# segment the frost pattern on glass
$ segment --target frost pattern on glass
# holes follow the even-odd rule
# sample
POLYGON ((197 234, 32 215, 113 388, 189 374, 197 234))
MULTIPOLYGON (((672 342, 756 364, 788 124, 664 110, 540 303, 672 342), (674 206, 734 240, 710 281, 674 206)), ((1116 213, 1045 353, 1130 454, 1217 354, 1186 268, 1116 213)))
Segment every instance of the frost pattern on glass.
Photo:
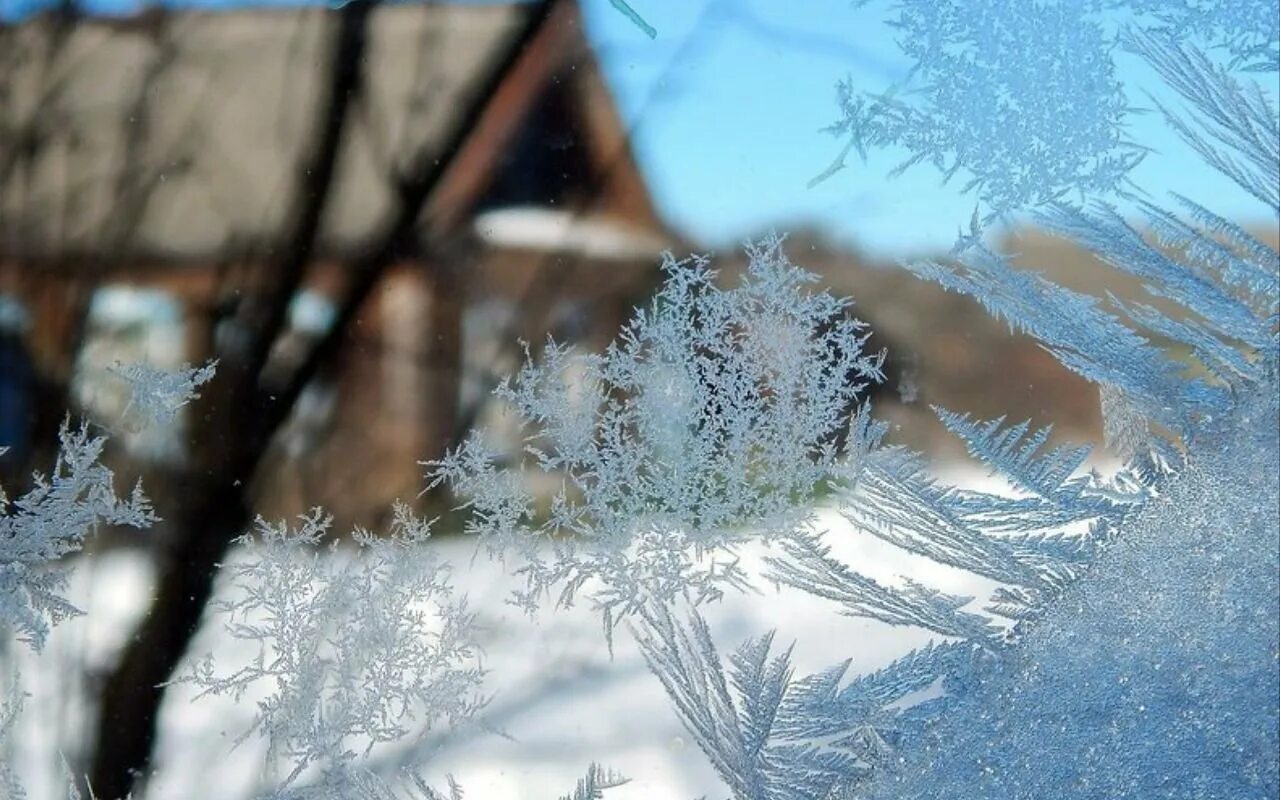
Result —
POLYGON ((589 767, 583 778, 579 779, 572 793, 561 796, 558 800, 602 800, 605 791, 625 784, 630 780, 615 771, 593 763, 589 767))
MULTIPOLYGON (((975 457, 1012 486, 1013 495, 991 495, 945 486, 928 475, 919 456, 880 443, 883 430, 862 409, 854 419, 836 493, 842 512, 861 529, 909 550, 999 581, 984 615, 967 610, 970 598, 950 597, 906 580, 900 588, 882 586, 832 556, 821 535, 797 530, 770 561, 773 578, 834 601, 844 613, 930 630, 943 638, 872 675, 846 682, 847 663, 808 677, 793 676, 787 651, 771 654, 773 635, 747 642, 729 657, 720 656, 707 625, 695 612, 687 624, 667 609, 648 610, 638 632, 645 653, 696 740, 740 800, 847 797, 1273 797, 1280 788, 1280 539, 1277 424, 1280 420, 1280 256, 1253 236, 1188 198, 1174 197, 1172 210, 1144 201, 1140 228, 1106 204, 1041 203, 1035 221, 1137 279, 1165 306, 1092 298, 1018 269, 974 235, 962 237, 949 260, 908 264, 918 275, 974 297, 1013 329, 1034 336, 1066 365, 1099 386, 1109 444, 1127 459, 1125 468, 1108 478, 1083 470, 1087 449, 1047 449, 1048 431, 935 410, 975 457)), ((1190 117, 1165 112, 1176 130, 1213 166, 1263 202, 1269 217, 1279 217, 1280 111, 1267 91, 1216 66, 1193 47, 1161 35, 1130 31, 1125 40, 1187 101, 1190 117)))
POLYGON ((566 606, 585 588, 604 613, 606 626, 650 603, 686 597, 699 602, 719 597, 725 585, 746 585, 731 548, 749 538, 781 538, 805 525, 815 491, 834 478, 840 451, 837 441, 859 393, 868 382, 882 380, 883 355, 865 355, 866 327, 848 314, 848 302, 809 288, 816 278, 787 261, 780 238, 771 238, 749 249, 750 265, 739 287, 720 289, 706 260, 665 261, 666 283, 649 308, 640 310, 603 354, 581 354, 552 341, 498 392, 524 423, 527 441, 517 464, 507 464, 480 436, 431 466, 434 482, 447 482, 472 511, 467 526, 499 552, 515 549, 522 557, 526 588, 514 601, 531 609, 549 593, 566 606), (560 483, 544 513, 521 479, 524 471, 549 476, 560 483))
POLYGON ((907 748, 869 798, 988 798, 1071 797, 1269 798, 1280 788, 1277 643, 1280 638, 1280 551, 1275 512, 1280 503, 1276 466, 1277 385, 1272 381, 1253 392, 1217 447, 1201 449, 1183 473, 1166 485, 1165 494, 1126 525, 1123 536, 1091 570, 1088 578, 1072 586, 1005 656, 999 670, 959 689, 948 685, 953 703, 907 748))
POLYGON ((268 741, 267 767, 283 762, 285 774, 266 798, 342 798, 367 796, 379 779, 362 768, 358 759, 380 744, 413 740, 436 725, 455 725, 472 717, 485 704, 478 690, 483 673, 472 637, 472 618, 463 599, 454 597, 447 568, 426 544, 430 529, 404 505, 397 505, 389 532, 379 537, 361 529, 353 533, 358 552, 341 552, 336 541, 325 553, 319 545, 329 531, 330 519, 317 510, 293 527, 257 521, 255 536, 240 540, 247 552, 224 566, 231 591, 213 609, 231 637, 255 643, 259 652, 252 662, 232 668, 208 655, 182 679, 201 688, 200 696, 219 693, 240 700, 247 692, 266 691, 253 724, 237 741, 258 733, 268 741), (310 769, 307 787, 295 786, 310 769))
POLYGON ((104 524, 147 528, 155 519, 139 484, 126 498, 116 495, 112 472, 100 460, 106 441, 104 437, 91 434, 88 426, 64 423, 59 434, 60 448, 52 471, 47 475, 35 475, 33 488, 10 502, 0 490, 0 600, 0 624, 37 649, 42 646, 52 625, 81 612, 62 596, 68 576, 57 564, 63 557, 80 549, 86 538, 104 524))
POLYGON ((975 191, 989 210, 999 213, 1047 202, 1074 190, 1107 193, 1121 188, 1130 169, 1142 159, 1145 149, 1125 137, 1124 120, 1129 109, 1111 59, 1111 43, 1104 27, 1071 2, 1036 2, 1017 7, 959 0, 901 0, 891 24, 900 32, 899 44, 913 65, 907 79, 884 93, 868 96, 846 81, 837 85, 841 117, 832 130, 864 156, 869 149, 892 148, 909 154, 892 175, 922 163, 930 164, 948 181, 960 175, 964 192, 975 191))
MULTIPOLYGON (((1142 41, 1148 34, 1179 43, 1195 54, 1202 48, 1228 53, 1231 69, 1273 72, 1280 68, 1280 19, 1272 0, 1171 0, 1037 0, 1016 6, 960 0, 899 0, 891 5, 899 45, 911 64, 907 78, 882 92, 866 94, 845 81, 836 86, 841 113, 831 130, 865 158, 869 149, 907 152, 894 175, 919 164, 930 164, 946 182, 960 175, 963 193, 975 193, 985 211, 983 219, 1079 196, 1132 195, 1129 173, 1149 152, 1127 136, 1127 118, 1137 110, 1121 89, 1114 57, 1118 49, 1134 50, 1150 58, 1142 41)), ((1184 83, 1165 74, 1178 91, 1212 92, 1215 82, 1201 80, 1196 71, 1225 72, 1200 55, 1184 83)), ((1216 151, 1206 147, 1201 154, 1218 167, 1216 151)), ((1271 118, 1251 116, 1268 132, 1271 118)), ((1248 99, 1246 111, 1266 110, 1248 99)), ((1158 59, 1152 65, 1166 72, 1158 59)))
POLYGON ((144 362, 117 364, 109 368, 109 372, 124 380, 129 385, 129 399, 125 412, 132 411, 143 418, 147 424, 163 426, 173 421, 180 409, 199 397, 199 387, 213 379, 216 369, 216 361, 212 361, 201 367, 184 366, 172 371, 158 368, 144 362))
MULTIPOLYGON (((83 613, 63 596, 70 576, 64 559, 81 550, 87 538, 106 525, 147 529, 157 520, 139 483, 127 496, 117 495, 113 472, 102 461, 108 437, 94 433, 88 423, 73 425, 68 418, 59 429, 59 447, 53 469, 47 474, 34 474, 32 488, 13 500, 0 488, 0 664, 12 668, 8 654, 9 636, 38 651, 43 647, 54 624, 83 613)), ((170 374, 141 363, 119 366, 119 374, 131 382, 137 424, 144 427, 169 422, 174 410, 193 397, 196 387, 212 378, 214 365, 170 374)), ((0 746, 10 735, 23 704, 21 674, 11 668, 1 689, 8 695, 0 706, 0 746)), ((7 764, 0 759, 0 787, 8 796, 19 800, 27 795, 7 764)), ((76 797, 78 790, 71 784, 69 796, 76 797)))
POLYGON ((1255 72, 1280 72, 1280 16, 1272 0, 1156 0, 1122 0, 1110 4, 1114 7, 1128 8, 1141 18, 1150 20, 1141 27, 1166 37, 1195 37, 1201 44, 1214 50, 1222 50, 1230 55, 1229 68, 1255 72))
MULTIPOLYGON (((989 4, 903 0, 894 7, 914 72, 897 91, 861 98, 843 86, 841 132, 854 148, 898 147, 950 177, 962 173, 989 213, 1036 208, 1035 221, 1138 279, 1163 306, 1087 296, 1058 287, 983 244, 981 208, 948 259, 909 264, 918 275, 973 297, 1099 387, 1108 443, 1126 463, 1107 477, 1085 469, 1087 448, 1048 446, 1049 430, 935 409, 941 420, 1011 491, 999 494, 952 487, 931 476, 923 456, 889 444, 859 392, 882 377, 882 356, 865 354, 866 328, 786 258, 776 237, 751 248, 748 274, 738 288, 720 289, 706 260, 666 261, 666 286, 602 355, 581 354, 551 341, 499 392, 524 425, 524 447, 512 456, 480 434, 430 467, 470 508, 468 527, 497 554, 515 553, 526 586, 514 600, 531 609, 549 595, 565 606, 583 593, 600 606, 607 632, 624 615, 689 730, 738 800, 922 797, 1273 797, 1280 788, 1280 566, 1276 424, 1280 419, 1280 254, 1196 200, 1138 201, 1139 223, 1103 202, 1072 205, 1074 197, 1119 191, 1144 151, 1123 138, 1124 105, 1110 55, 1120 45, 1145 58, 1190 110, 1158 109, 1196 153, 1280 218, 1280 116, 1273 93, 1234 71, 1276 70, 1280 42, 1272 3, 1129 3, 1144 29, 1107 27, 1113 2, 1036 2, 1015 15, 989 4), (837 612, 930 631, 938 639, 875 673, 850 677, 850 661, 801 677, 769 633, 723 655, 697 606, 755 578, 736 562, 734 547, 751 539, 771 546, 763 577, 826 598, 837 612), (881 584, 836 557, 810 512, 820 490, 859 528, 906 550, 997 581, 985 605, 909 580, 881 584), (554 479, 561 488, 542 506, 528 476, 554 479), (1206 55, 1219 49, 1231 59, 1225 68, 1206 55)), ((482 703, 468 612, 427 547, 427 525, 400 508, 387 539, 357 532, 355 553, 322 548, 329 522, 319 511, 293 528, 263 524, 226 569, 233 594, 218 610, 230 633, 261 648, 250 664, 197 663, 186 678, 210 694, 267 693, 246 736, 262 734, 283 774, 266 798, 461 798, 456 782, 438 792, 412 773, 386 778, 360 765, 369 750, 468 719, 482 703)), ((101 524, 149 525, 152 515, 140 491, 119 499, 101 459, 103 439, 66 424, 55 470, 15 502, 0 498, 0 623, 38 649, 53 624, 71 614, 58 564, 101 524)), ((168 420, 211 376, 212 366, 169 376, 141 366, 119 370, 145 415, 168 420)), ((593 765, 567 799, 595 798, 624 779, 593 765)), ((0 708, 0 738, 8 732, 22 700, 17 682, 0 708)), ((0 764, 0 789, 18 798, 23 790, 0 764)))

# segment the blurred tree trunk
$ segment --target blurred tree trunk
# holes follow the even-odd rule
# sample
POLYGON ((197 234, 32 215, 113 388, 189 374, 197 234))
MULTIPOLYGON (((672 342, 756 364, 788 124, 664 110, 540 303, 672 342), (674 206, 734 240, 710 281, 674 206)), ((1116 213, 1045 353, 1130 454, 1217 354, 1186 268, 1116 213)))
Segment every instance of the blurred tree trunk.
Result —
MULTIPOLYGON (((426 378, 430 386, 430 394, 425 398, 423 460, 439 460, 461 435, 458 429, 462 363, 463 322, 465 306, 461 299, 462 287, 456 267, 446 263, 436 263, 431 274, 429 307, 428 340, 426 351, 426 378)), ((429 501, 436 505, 442 505, 444 486, 437 486, 430 494, 429 501)))
MULTIPOLYGON (((336 40, 311 149, 298 168, 291 212, 279 259, 262 290, 245 297, 219 325, 209 325, 209 352, 219 360, 217 375, 190 410, 190 462, 155 490, 157 510, 170 525, 156 556, 158 581, 150 608, 104 685, 89 775, 100 800, 118 800, 145 781, 156 736, 157 713, 174 670, 185 653, 211 595, 218 564, 251 520, 251 486, 274 438, 309 382, 338 354, 359 313, 390 265, 422 257, 419 226, 425 203, 460 150, 501 82, 547 19, 552 3, 535 6, 507 51, 480 81, 475 102, 455 115, 441 146, 416 153, 402 172, 387 175, 395 194, 394 208, 372 247, 348 265, 350 279, 333 324, 296 363, 279 364, 271 348, 287 331, 289 306, 315 254, 346 128, 359 103, 369 15, 376 0, 354 0, 337 11, 336 40)), ((427 261, 428 277, 433 288, 431 374, 444 385, 433 386, 433 425, 449 426, 438 442, 455 436, 462 323, 459 277, 453 269, 427 261)))
POLYGON ((345 130, 361 89, 371 0, 354 0, 337 12, 329 77, 318 107, 315 141, 299 165, 283 255, 262 295, 247 299, 236 318, 227 320, 224 335, 209 348, 219 359, 218 373, 191 414, 191 458, 174 482, 162 490, 161 513, 172 525, 156 557, 158 581, 150 609, 106 682, 100 698, 98 728, 90 768, 92 787, 100 798, 123 798, 146 773, 156 734, 156 719, 166 682, 186 650, 210 595, 217 564, 231 541, 249 522, 247 486, 275 428, 258 395, 259 377, 268 360, 272 344, 286 324, 289 303, 313 257, 331 191, 345 130))

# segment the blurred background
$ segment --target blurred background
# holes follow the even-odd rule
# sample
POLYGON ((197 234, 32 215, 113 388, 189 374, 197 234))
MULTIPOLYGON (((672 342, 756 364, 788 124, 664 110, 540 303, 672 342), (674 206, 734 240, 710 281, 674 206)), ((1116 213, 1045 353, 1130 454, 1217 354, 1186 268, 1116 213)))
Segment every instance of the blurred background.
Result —
MULTIPOLYGON (((162 682, 185 653, 210 594, 217 562, 253 516, 287 517, 319 504, 333 511, 339 528, 383 525, 396 498, 445 514, 450 500, 423 491, 421 460, 436 459, 477 425, 505 424, 489 393, 525 357, 519 341, 564 340, 599 349, 659 284, 661 252, 711 254, 728 281, 744 264, 740 243, 775 231, 788 234, 789 256, 854 305, 888 355, 888 382, 872 393, 898 440, 948 459, 963 453, 933 420, 930 406, 1053 423, 1059 439, 1097 441, 1101 430, 1096 391, 1027 338, 1011 335, 971 301, 920 282, 895 266, 903 258, 945 256, 973 203, 925 169, 889 180, 895 154, 872 155, 812 185, 838 159, 842 143, 821 131, 836 120, 835 81, 878 92, 907 74, 879 3, 631 0, 655 37, 606 0, 284 3, 0 0, 0 447, 0 480, 12 498, 52 464, 63 417, 89 417, 117 433, 108 457, 123 482, 141 477, 163 520, 152 533, 106 535, 96 552, 125 548, 143 557, 117 626, 76 686, 102 712, 62 749, 112 798, 152 756, 162 682), (130 429, 125 387, 109 367, 142 359, 165 368, 219 361, 218 378, 166 428, 130 429)), ((1257 230, 1241 194, 1184 153, 1162 126, 1137 120, 1133 138, 1161 152, 1136 177, 1149 191, 1215 198, 1216 209, 1257 230)), ((1013 222, 998 233, 1020 264, 1084 292, 1134 297, 1139 292, 1082 251, 1013 222)), ((1140 97, 1145 76, 1135 64, 1125 76, 1140 97)))

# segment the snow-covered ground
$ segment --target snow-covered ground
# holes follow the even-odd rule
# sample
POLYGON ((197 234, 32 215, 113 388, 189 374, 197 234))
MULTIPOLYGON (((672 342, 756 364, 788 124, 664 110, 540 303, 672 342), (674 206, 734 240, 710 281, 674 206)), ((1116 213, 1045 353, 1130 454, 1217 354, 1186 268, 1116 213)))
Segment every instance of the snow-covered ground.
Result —
MULTIPOLYGON (((454 539, 433 542, 455 566, 455 584, 478 613, 492 699, 483 722, 500 733, 475 729, 422 743, 414 753, 375 753, 370 757, 382 767, 416 761, 437 786, 451 773, 474 799, 551 800, 569 791, 590 762, 599 762, 632 778, 631 782, 608 793, 609 800, 720 798, 727 795, 722 783, 684 731, 656 678, 650 674, 627 631, 619 631, 610 657, 597 614, 587 607, 545 612, 532 619, 505 602, 513 584, 500 565, 476 555, 473 541, 454 539)), ((83 725, 74 665, 87 659, 92 669, 105 666, 141 608, 151 579, 144 561, 125 550, 81 560, 75 579, 75 598, 88 615, 59 627, 41 657, 22 659, 23 683, 30 695, 17 753, 34 800, 53 797, 59 762, 55 741, 74 741, 83 725)), ((255 710, 248 697, 238 705, 218 696, 192 701, 194 690, 178 685, 162 709, 159 758, 146 800, 241 800, 273 777, 261 775, 262 743, 254 737, 233 748, 255 710)), ((777 627, 781 644, 795 640, 794 660, 799 673, 814 671, 852 657, 854 674, 876 669, 928 640, 926 633, 838 615, 834 604, 789 589, 768 589, 759 594, 730 596, 705 612, 724 651, 746 638, 777 627)), ((838 555, 876 579, 892 582, 904 574, 948 592, 987 597, 992 583, 903 552, 854 530, 833 511, 819 515, 838 555)), ((211 625, 199 633, 192 651, 228 653, 226 647, 242 647, 211 625)))

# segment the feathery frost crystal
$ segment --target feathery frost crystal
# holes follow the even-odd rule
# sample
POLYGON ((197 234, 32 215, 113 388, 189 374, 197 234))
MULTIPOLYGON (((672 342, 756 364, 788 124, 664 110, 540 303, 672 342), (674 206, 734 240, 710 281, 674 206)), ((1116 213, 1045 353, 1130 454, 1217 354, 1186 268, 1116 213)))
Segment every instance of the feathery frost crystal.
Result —
MULTIPOLYGON (((508 448, 481 431, 429 468, 431 485, 447 484, 468 510, 466 526, 496 555, 510 556, 524 583, 514 602, 532 611, 547 597, 567 606, 583 595, 599 607, 607 635, 625 617, 681 719, 737 800, 876 800, 894 798, 1274 798, 1280 790, 1280 382, 1280 254, 1200 199, 1174 196, 1167 207, 1135 194, 1129 175, 1149 151, 1125 137, 1130 108, 1111 57, 1121 49, 1144 60, 1188 110, 1154 104, 1192 151, 1280 220, 1280 118, 1273 86, 1247 77, 1280 69, 1280 20, 1273 1, 1037 0, 1024 6, 947 0, 898 0, 894 20, 914 69, 900 87, 875 96, 839 89, 848 148, 904 148, 903 168, 929 162, 947 178, 961 173, 979 206, 949 258, 907 264, 916 275, 971 297, 1098 387, 1107 444, 1124 463, 1106 476, 1090 469, 1088 447, 1049 447, 1050 428, 934 409, 971 456, 1007 484, 1000 493, 950 486, 933 475, 924 456, 890 444, 860 392, 882 378, 883 355, 866 354, 867 328, 786 257, 777 236, 753 246, 741 284, 722 289, 706 259, 665 260, 666 284, 602 354, 584 354, 550 341, 498 392, 520 423, 524 442, 508 448), (802 677, 773 632, 724 651, 699 606, 760 577, 820 597, 837 613, 928 631, 936 640, 875 672, 855 675, 852 658, 802 677), (1141 282, 1149 303, 1064 290, 984 243, 982 226, 997 216, 1031 209, 1031 220, 1141 282), (881 583, 842 560, 812 510, 827 502, 858 529, 906 551, 996 582, 988 598, 950 595, 911 578, 881 583), (735 550, 748 541, 767 546, 763 577, 741 568, 735 550)), ((182 678, 210 694, 261 698, 250 730, 267 739, 267 799, 461 800, 457 782, 438 792, 415 774, 375 775, 362 760, 372 749, 412 743, 434 726, 465 723, 483 704, 471 616, 427 542, 427 525, 401 506, 385 539, 357 531, 355 551, 321 546, 330 522, 319 510, 293 528, 261 522, 227 565, 218 617, 232 637, 258 645, 257 658, 231 667, 206 658, 182 678)), ((59 562, 101 524, 147 526, 153 519, 141 491, 117 498, 99 437, 64 424, 56 468, 16 501, 0 498, 0 624, 39 649, 53 624, 72 614, 59 562)), ((115 370, 133 389, 132 408, 166 422, 212 377, 213 365, 169 375, 140 364, 115 370)), ((595 800, 625 779, 593 764, 566 800, 595 800)), ((16 678, 0 708, 0 739, 10 731, 22 698, 16 678)), ((22 798, 22 788, 0 762, 0 793, 22 798)))
POLYGON ((478 690, 483 673, 471 635, 471 618, 464 601, 453 596, 448 569, 426 543, 429 527, 406 507, 398 504, 389 533, 380 537, 358 529, 354 535, 359 549, 353 553, 319 546, 331 523, 318 509, 295 528, 258 521, 256 537, 241 540, 247 551, 224 566, 231 586, 228 598, 214 606, 230 636, 257 644, 257 658, 229 673, 211 655, 196 664, 186 680, 202 688, 202 694, 227 694, 238 700, 252 690, 267 689, 252 727, 240 739, 259 731, 269 741, 268 768, 283 760, 288 772, 270 798, 344 798, 358 795, 358 785, 375 779, 359 766, 359 757, 380 744, 412 741, 438 723, 455 725, 471 717, 484 704, 478 690), (315 785, 299 789, 293 785, 313 766, 318 772, 315 785))
POLYGON ((497 550, 516 549, 527 588, 516 600, 532 609, 543 594, 554 592, 567 605, 585 585, 604 612, 607 625, 649 603, 686 597, 699 602, 720 596, 723 584, 742 585, 746 577, 735 565, 733 546, 756 535, 773 540, 805 526, 815 493, 834 477, 842 436, 861 389, 882 377, 883 355, 865 355, 866 327, 848 315, 848 302, 809 288, 817 279, 789 263, 776 237, 749 248, 750 266, 738 287, 719 289, 705 260, 665 261, 666 283, 649 308, 640 310, 603 354, 580 354, 552 341, 498 392, 523 422, 528 439, 516 470, 506 466, 479 435, 432 467, 435 481, 446 481, 473 511, 467 526, 497 550), (546 510, 539 509, 521 480, 526 469, 561 481, 546 510))

